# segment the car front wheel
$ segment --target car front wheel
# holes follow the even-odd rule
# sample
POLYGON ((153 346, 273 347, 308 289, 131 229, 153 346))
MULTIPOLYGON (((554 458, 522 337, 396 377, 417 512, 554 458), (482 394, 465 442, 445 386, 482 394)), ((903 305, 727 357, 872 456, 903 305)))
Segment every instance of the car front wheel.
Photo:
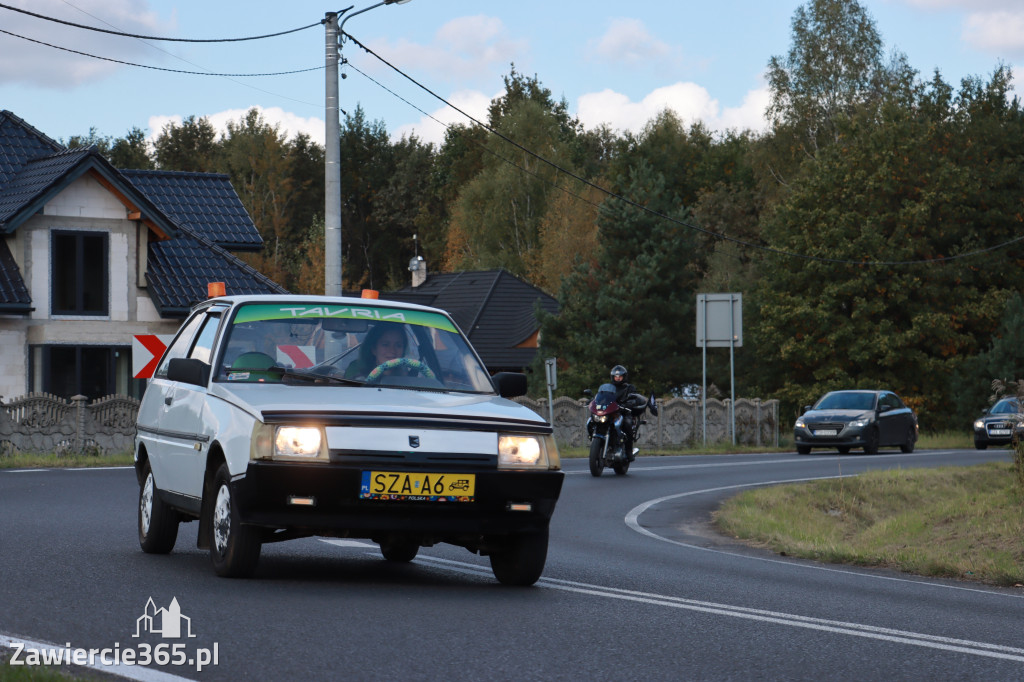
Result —
POLYGON ((143 472, 143 482, 140 488, 138 511, 138 535, 141 548, 145 553, 162 554, 169 553, 174 547, 178 532, 180 520, 176 512, 163 502, 160 498, 151 467, 147 460, 143 472))
POLYGON ((215 475, 212 488, 213 500, 209 506, 210 512, 209 526, 211 534, 210 551, 213 565, 217 575, 225 577, 252 577, 260 555, 261 545, 257 529, 242 525, 239 520, 239 514, 231 493, 230 482, 230 474, 226 464, 221 464, 215 475))
POLYGON ((879 434, 877 429, 871 428, 865 435, 864 454, 876 454, 879 449, 879 434))
POLYGON ((808 446, 796 446, 797 453, 803 455, 810 454, 812 448, 808 446))
POLYGON ((379 543, 382 555, 385 560, 392 562, 406 563, 410 562, 417 556, 420 546, 418 542, 399 538, 389 538, 379 543))
POLYGON ((916 437, 915 429, 913 427, 909 427, 905 442, 900 445, 901 452, 906 453, 912 453, 915 447, 916 437))
POLYGON ((501 584, 513 586, 529 586, 534 584, 542 574, 546 559, 548 544, 548 528, 542 531, 518 534, 510 537, 504 546, 490 554, 490 560, 493 573, 501 584))

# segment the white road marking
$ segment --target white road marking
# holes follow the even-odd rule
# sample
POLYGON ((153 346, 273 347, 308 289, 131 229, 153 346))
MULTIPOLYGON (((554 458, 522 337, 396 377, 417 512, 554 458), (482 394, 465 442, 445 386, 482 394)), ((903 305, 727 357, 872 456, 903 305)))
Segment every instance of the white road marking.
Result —
POLYGON ((759 486, 805 482, 835 478, 856 477, 856 473, 840 476, 830 476, 757 482, 712 488, 671 495, 647 501, 635 507, 626 514, 624 521, 629 528, 643 535, 665 542, 690 549, 719 554, 768 563, 776 563, 799 568, 850 575, 873 580, 885 580, 893 582, 904 582, 936 588, 979 593, 1016 599, 1024 599, 1024 594, 1011 594, 963 586, 932 582, 922 579, 915 580, 823 566, 807 561, 790 561, 746 555, 714 548, 704 547, 667 538, 640 526, 638 517, 650 507, 666 501, 691 496, 759 486))
MULTIPOLYGON (((629 474, 656 471, 680 469, 735 467, 776 464, 803 463, 825 459, 834 459, 840 456, 834 453, 830 456, 826 455, 815 456, 810 454, 794 458, 773 460, 721 461, 690 464, 652 465, 636 466, 639 460, 633 463, 629 470, 629 474)), ((887 455, 871 455, 869 461, 877 461, 883 459, 899 458, 905 460, 912 457, 929 457, 956 453, 958 450, 938 450, 911 454, 895 453, 887 455)), ((588 468, 575 471, 565 471, 565 475, 591 475, 588 468)), ((715 455, 716 458, 728 458, 749 457, 758 453, 749 454, 715 455)), ((645 462, 655 462, 659 457, 648 457, 645 462)))
MULTIPOLYGON (((840 621, 822 619, 781 612, 749 608, 672 596, 608 587, 551 578, 541 577, 536 586, 543 588, 553 589, 611 599, 615 599, 756 621, 923 647, 978 656, 1024 662, 1024 649, 1013 647, 840 621)), ((427 564, 443 569, 478 576, 491 576, 490 570, 481 565, 422 555, 413 562, 427 564)))

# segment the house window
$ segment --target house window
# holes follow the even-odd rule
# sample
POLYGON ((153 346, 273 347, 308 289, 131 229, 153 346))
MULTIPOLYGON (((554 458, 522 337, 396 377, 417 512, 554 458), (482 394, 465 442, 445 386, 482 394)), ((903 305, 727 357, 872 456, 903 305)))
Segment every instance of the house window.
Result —
POLYGON ((108 279, 108 234, 104 232, 87 232, 54 230, 51 235, 51 310, 53 315, 109 315, 108 279))
POLYGON ((80 394, 92 400, 110 395, 127 395, 139 398, 144 390, 144 381, 132 378, 130 346, 120 346, 42 345, 32 347, 30 355, 30 391, 41 391, 67 399, 80 394))

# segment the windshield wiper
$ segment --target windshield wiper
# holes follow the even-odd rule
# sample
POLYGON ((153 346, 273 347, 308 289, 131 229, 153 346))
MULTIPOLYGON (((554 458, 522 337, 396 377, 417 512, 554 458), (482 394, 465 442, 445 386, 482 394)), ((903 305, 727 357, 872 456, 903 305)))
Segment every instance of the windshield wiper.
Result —
POLYGON ((360 386, 365 385, 366 381, 346 378, 335 375, 301 370, 296 368, 289 368, 275 365, 261 371, 266 371, 280 373, 283 378, 295 378, 316 383, 321 383, 326 382, 347 385, 360 386))

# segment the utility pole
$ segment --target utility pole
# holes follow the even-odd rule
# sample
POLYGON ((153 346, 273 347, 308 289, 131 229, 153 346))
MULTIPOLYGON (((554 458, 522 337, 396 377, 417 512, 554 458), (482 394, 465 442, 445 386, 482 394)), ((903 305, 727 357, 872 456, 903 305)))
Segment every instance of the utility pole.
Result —
POLYGON ((341 183, 340 150, 339 83, 338 75, 339 53, 338 43, 339 33, 338 12, 328 12, 325 16, 325 86, 325 234, 324 255, 325 295, 342 296, 341 274, 342 247, 341 224, 341 183))

